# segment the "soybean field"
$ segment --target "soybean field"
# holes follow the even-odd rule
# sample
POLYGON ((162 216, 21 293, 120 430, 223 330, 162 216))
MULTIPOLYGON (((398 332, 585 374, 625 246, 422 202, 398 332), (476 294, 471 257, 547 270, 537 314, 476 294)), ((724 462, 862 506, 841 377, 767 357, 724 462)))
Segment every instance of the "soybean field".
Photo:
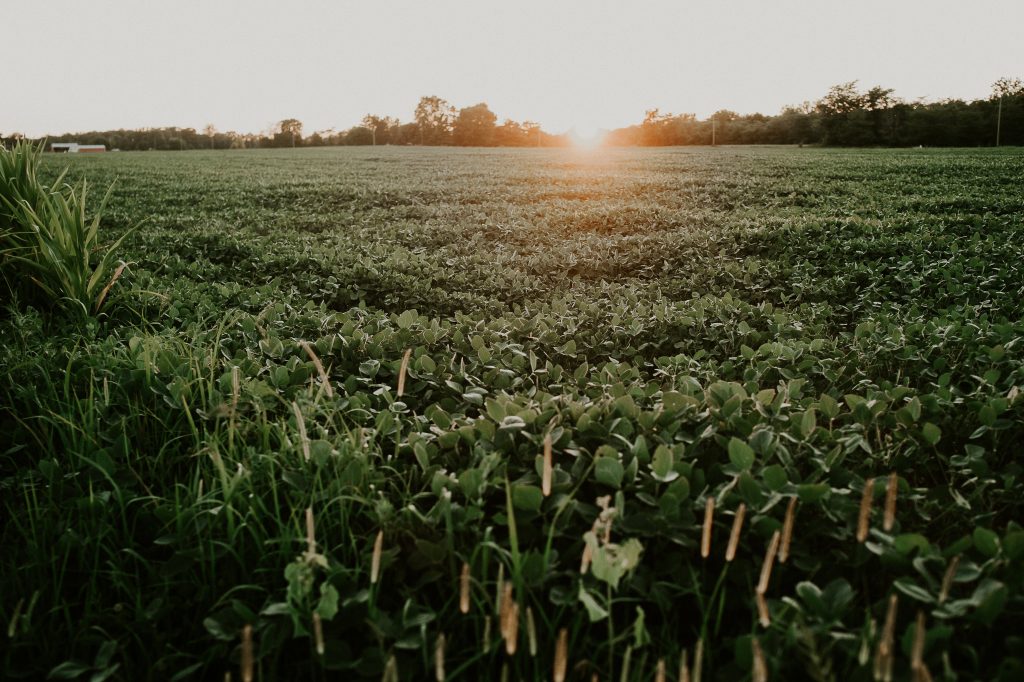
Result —
POLYGON ((92 212, 112 182, 99 233, 105 244, 128 232, 117 253, 126 264, 97 315, 70 319, 34 299, 10 298, 0 314, 0 662, 6 679, 233 680, 1018 680, 1024 677, 1024 160, 1021 149, 841 150, 785 147, 576 150, 354 147, 314 149, 47 155, 41 173, 50 180, 89 181, 92 212))

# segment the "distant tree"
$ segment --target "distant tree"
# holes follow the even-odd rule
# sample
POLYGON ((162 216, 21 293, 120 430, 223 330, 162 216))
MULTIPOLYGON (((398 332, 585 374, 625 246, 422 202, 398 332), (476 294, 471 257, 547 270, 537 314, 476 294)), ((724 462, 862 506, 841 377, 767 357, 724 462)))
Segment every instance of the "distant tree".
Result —
POLYGON ((373 133, 370 128, 363 126, 355 126, 344 133, 344 144, 358 146, 369 145, 373 145, 373 133))
POLYGON ((1024 94, 1024 81, 1018 78, 1002 77, 992 84, 992 99, 997 99, 1000 97, 1009 97, 1024 94))
POLYGON ((826 95, 817 102, 817 110, 826 115, 834 115, 847 114, 861 108, 864 99, 857 90, 857 80, 832 86, 826 95))
POLYGON ((362 120, 362 126, 370 130, 372 138, 372 144, 391 144, 390 135, 391 130, 398 127, 401 124, 397 118, 389 117, 382 117, 368 114, 362 120))
POLYGON ((735 121, 741 118, 739 114, 733 111, 727 109, 723 109, 712 114, 711 119, 718 121, 720 123, 725 123, 735 121))
POLYGON ((1024 138, 1024 108, 1024 83, 1018 78, 1004 77, 997 80, 992 87, 992 98, 996 103, 996 144, 1021 144, 1024 138))
POLYGON ((845 145, 870 144, 870 123, 863 110, 864 98, 857 89, 857 80, 832 86, 826 95, 815 104, 822 130, 822 139, 826 144, 845 145))
POLYGON ((17 132, 12 132, 5 137, 1 132, 0 135, 0 144, 10 146, 21 140, 25 139, 24 134, 17 132))
POLYGON ((524 146, 525 142, 526 132, 521 124, 510 119, 505 119, 500 126, 495 127, 494 142, 496 146, 524 146))
POLYGON ((541 140, 540 135, 540 126, 534 122, 528 121, 521 123, 506 118, 501 125, 496 127, 494 131, 493 144, 497 146, 508 147, 518 147, 539 146, 541 140))
POLYGON ((426 96, 421 98, 415 110, 414 116, 419 130, 421 144, 432 145, 450 144, 451 135, 455 109, 447 101, 436 96, 426 96))
POLYGON ((898 117, 894 115, 894 108, 898 101, 893 95, 894 89, 874 86, 861 96, 861 104, 870 122, 872 139, 873 144, 893 143, 897 137, 898 117))
POLYGON ((716 144, 730 144, 738 142, 733 133, 732 127, 730 124, 740 119, 740 115, 734 111, 723 109, 714 113, 710 118, 712 122, 712 138, 716 144))
POLYGON ((640 133, 639 144, 647 146, 656 146, 672 144, 669 138, 669 123, 672 118, 672 114, 662 114, 659 109, 656 108, 645 111, 644 119, 640 126, 640 133))
POLYGON ((303 124, 298 119, 290 118, 280 121, 277 125, 272 140, 273 147, 294 147, 302 145, 302 134, 303 124))
POLYGON ((544 136, 541 125, 539 123, 532 121, 523 121, 522 128, 526 135, 526 146, 543 146, 544 136))
POLYGON ((802 105, 786 106, 780 114, 771 121, 769 125, 772 131, 771 141, 780 144, 808 144, 815 140, 814 131, 814 104, 805 101, 802 105))
POLYGON ((395 127, 389 130, 389 135, 390 143, 394 145, 408 145, 419 144, 420 136, 420 132, 419 125, 413 121, 409 123, 399 124, 395 127))
POLYGON ((462 146, 492 146, 494 142, 497 117, 484 102, 476 105, 461 109, 453 125, 453 138, 454 144, 462 146))

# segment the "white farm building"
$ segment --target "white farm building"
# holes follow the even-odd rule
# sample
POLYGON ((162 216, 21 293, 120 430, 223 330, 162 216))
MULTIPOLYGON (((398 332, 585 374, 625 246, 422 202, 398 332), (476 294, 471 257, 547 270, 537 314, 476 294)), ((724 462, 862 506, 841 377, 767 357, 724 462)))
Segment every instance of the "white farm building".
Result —
POLYGON ((69 143, 51 143, 51 151, 65 153, 85 153, 106 152, 106 145, 85 145, 74 142, 69 143))

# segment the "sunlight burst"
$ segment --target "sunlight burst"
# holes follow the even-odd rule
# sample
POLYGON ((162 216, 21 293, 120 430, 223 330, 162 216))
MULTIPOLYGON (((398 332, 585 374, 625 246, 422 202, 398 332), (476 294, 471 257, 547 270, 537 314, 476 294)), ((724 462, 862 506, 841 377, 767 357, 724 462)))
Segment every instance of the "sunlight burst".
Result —
POLYGON ((577 147, 590 149, 598 147, 603 143, 606 132, 596 126, 582 125, 576 125, 568 134, 573 145, 577 147))

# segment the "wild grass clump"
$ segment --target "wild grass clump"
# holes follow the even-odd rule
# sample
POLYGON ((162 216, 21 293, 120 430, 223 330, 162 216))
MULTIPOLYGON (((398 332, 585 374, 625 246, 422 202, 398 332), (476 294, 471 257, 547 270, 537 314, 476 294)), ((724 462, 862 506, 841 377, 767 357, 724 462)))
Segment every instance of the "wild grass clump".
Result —
POLYGON ((9 150, 0 146, 0 271, 5 284, 4 298, 22 298, 51 307, 59 307, 76 317, 88 317, 99 312, 112 286, 125 269, 124 262, 115 267, 116 252, 132 228, 106 248, 99 243, 99 231, 102 215, 110 194, 108 189, 98 209, 90 216, 86 210, 88 186, 84 179, 77 187, 63 182, 66 170, 50 185, 41 180, 38 171, 43 145, 20 142, 9 150))

